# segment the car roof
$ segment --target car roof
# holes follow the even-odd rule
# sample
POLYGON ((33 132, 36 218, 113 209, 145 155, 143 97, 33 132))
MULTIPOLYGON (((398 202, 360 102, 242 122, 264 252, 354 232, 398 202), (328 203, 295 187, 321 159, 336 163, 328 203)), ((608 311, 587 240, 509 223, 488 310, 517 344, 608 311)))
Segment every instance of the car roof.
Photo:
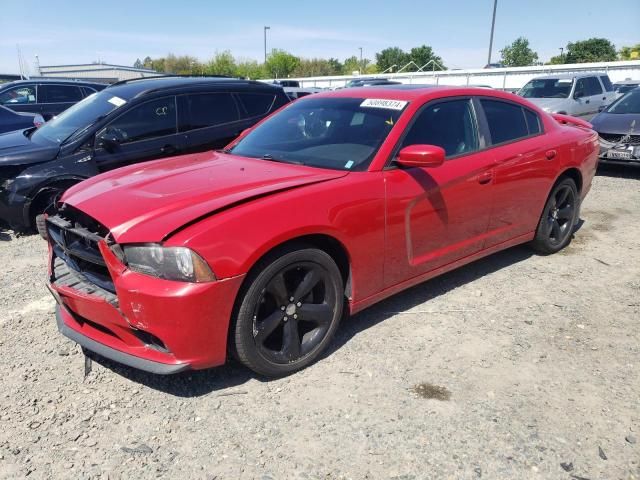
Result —
POLYGON ((618 81, 613 84, 616 85, 620 85, 618 86, 627 85, 640 85, 640 80, 625 80, 623 81, 618 81))
POLYGON ((30 84, 37 83, 42 84, 46 83, 65 84, 71 85, 90 86, 98 86, 105 87, 107 84, 96 82, 78 80, 60 79, 50 78, 33 78, 26 80, 17 80, 10 82, 0 84, 0 89, 3 89, 9 86, 18 86, 22 84, 30 84))
POLYGON ((578 72, 574 73, 567 73, 549 74, 535 77, 531 80, 546 79, 568 79, 589 77, 598 76, 603 76, 608 75, 607 72, 578 72))
POLYGON ((193 77, 171 76, 161 76, 130 80, 116 83, 104 90, 127 100, 154 92, 172 90, 178 91, 185 88, 192 87, 223 86, 232 86, 236 87, 249 86, 266 90, 282 91, 281 85, 274 85, 263 82, 225 77, 193 77))
POLYGON ((383 85, 377 86, 341 89, 329 92, 321 92, 297 101, 304 101, 310 98, 315 99, 323 97, 362 98, 369 98, 410 101, 452 96, 458 95, 462 96, 473 95, 491 96, 511 99, 522 100, 521 98, 509 93, 496 90, 479 87, 455 86, 443 86, 411 84, 398 84, 394 85, 383 85))

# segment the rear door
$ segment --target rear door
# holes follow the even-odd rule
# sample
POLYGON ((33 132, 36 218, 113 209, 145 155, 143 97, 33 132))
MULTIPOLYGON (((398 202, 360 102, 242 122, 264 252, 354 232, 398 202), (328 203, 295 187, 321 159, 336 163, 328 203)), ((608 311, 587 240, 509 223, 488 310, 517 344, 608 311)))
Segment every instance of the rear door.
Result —
POLYGON ((601 107, 606 104, 606 95, 598 77, 596 76, 585 77, 587 92, 587 96, 590 101, 590 107, 585 118, 588 120, 599 112, 601 107))
POLYGON ((487 97, 479 97, 479 117, 487 129, 486 136, 490 154, 495 165, 493 175, 493 201, 485 248, 491 247, 529 233, 535 229, 549 188, 549 176, 553 171, 553 162, 557 153, 545 140, 542 122, 537 113, 514 102, 502 99, 487 97))
POLYGON ((37 104, 37 88, 35 84, 21 84, 19 85, 8 89, 0 93, 0 104, 17 112, 28 112, 39 113, 39 107, 37 104))
POLYGON ((615 100, 616 96, 613 85, 609 78, 607 74, 603 75, 600 75, 599 78, 602 84, 604 89, 603 102, 603 107, 607 106, 615 100))
POLYGON ((177 155, 183 152, 183 138, 177 131, 177 109, 175 96, 166 96, 135 105, 110 122, 96 134, 95 160, 99 170, 104 171, 139 162, 177 155), (100 145, 100 138, 104 134, 117 141, 117 145, 110 149, 100 145))
POLYGON ((72 85, 50 84, 38 84, 38 103, 40 108, 40 112, 46 121, 65 110, 79 101, 83 99, 83 93, 80 86, 72 85))
POLYGON ((389 287, 411 278, 418 276, 475 253, 482 249, 490 215, 492 199, 492 155, 484 150, 484 137, 479 134, 474 104, 470 98, 458 98, 431 102, 423 107, 415 116, 396 152, 409 145, 424 144, 441 146, 446 151, 446 160, 441 166, 433 168, 389 168, 384 173, 387 196, 387 219, 385 269, 385 286, 389 287))
POLYGON ((184 152, 196 152, 222 148, 237 136, 245 127, 241 118, 238 104, 232 93, 220 91, 221 92, 206 92, 181 95, 177 98, 180 112, 179 119, 179 130, 183 137, 184 152))

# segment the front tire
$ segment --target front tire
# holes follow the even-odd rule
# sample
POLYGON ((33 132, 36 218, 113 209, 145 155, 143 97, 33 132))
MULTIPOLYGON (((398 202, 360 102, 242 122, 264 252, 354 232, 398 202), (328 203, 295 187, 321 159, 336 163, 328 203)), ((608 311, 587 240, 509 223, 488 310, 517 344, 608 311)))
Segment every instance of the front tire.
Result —
POLYGON ((231 338, 232 346, 240 362, 258 374, 270 377, 284 376, 304 368, 313 363, 320 356, 332 339, 341 317, 344 299, 344 288, 341 274, 335 262, 326 252, 313 248, 289 248, 278 255, 267 258, 247 280, 247 286, 242 294, 231 338))
POLYGON ((542 254, 553 254, 566 247, 571 242, 574 226, 579 216, 579 196, 575 181, 569 178, 563 178, 555 185, 550 194, 543 210, 532 245, 533 249, 542 254))

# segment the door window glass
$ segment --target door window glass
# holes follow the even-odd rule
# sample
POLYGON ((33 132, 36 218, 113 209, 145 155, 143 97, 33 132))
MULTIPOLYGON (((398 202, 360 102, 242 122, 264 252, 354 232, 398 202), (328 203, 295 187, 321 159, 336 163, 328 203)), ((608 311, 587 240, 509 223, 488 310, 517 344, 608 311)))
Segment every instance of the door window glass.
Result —
POLYGON ((598 95, 603 93, 602 87, 597 77, 585 77, 587 93, 586 94, 587 96, 598 95))
POLYGON ((120 116, 108 125, 105 129, 105 133, 112 135, 116 138, 119 143, 123 144, 158 137, 175 134, 176 132, 176 116, 175 97, 166 97, 147 102, 135 107, 120 116))
POLYGON ((576 85, 574 93, 574 98, 578 98, 583 97, 587 95, 586 80, 585 78, 581 78, 576 81, 576 85))
POLYGON ((541 130, 540 124, 540 120, 537 114, 528 109, 524 109, 525 117, 528 129, 530 135, 538 134, 541 130))
POLYGON ((36 90, 34 85, 20 85, 20 86, 10 89, 4 92, 0 93, 0 104, 8 105, 36 103, 36 90))
POLYGON ((608 76, 608 75, 599 76, 601 81, 604 86, 606 91, 610 92, 614 90, 614 89, 613 85, 608 76))
POLYGON ((181 125, 180 130, 185 131, 225 124, 239 120, 239 113, 235 102, 230 93, 205 93, 201 94, 186 95, 184 98, 188 114, 184 116, 184 125, 181 125))
POLYGON ((478 150, 478 137, 470 100, 455 100, 451 101, 439 102, 424 109, 418 115, 402 143, 402 148, 412 145, 419 144, 434 145, 442 147, 445 151, 447 157, 454 156, 478 150))
POLYGON ((83 97, 82 93, 79 87, 75 86, 59 85, 45 85, 43 84, 39 86, 39 103, 74 103, 80 101, 83 97))
POLYGON ((492 144, 498 144, 518 139, 529 135, 529 131, 522 107, 514 104, 501 101, 482 99, 480 101, 484 110, 490 132, 492 144))

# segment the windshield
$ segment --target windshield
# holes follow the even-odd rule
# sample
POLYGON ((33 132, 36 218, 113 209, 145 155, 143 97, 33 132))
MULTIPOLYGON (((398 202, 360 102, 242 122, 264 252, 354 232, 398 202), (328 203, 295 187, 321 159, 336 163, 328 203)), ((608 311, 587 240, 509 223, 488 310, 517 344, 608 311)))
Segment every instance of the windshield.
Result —
POLYGON ((614 102, 605 111, 606 113, 615 114, 640 114, 640 88, 636 88, 614 102))
POLYGON ((235 154, 248 157, 340 170, 365 170, 408 102, 404 101, 354 98, 307 98, 297 101, 275 115, 253 130, 230 150, 235 154))
POLYGON ((568 98, 573 84, 573 79, 535 79, 530 81, 519 91, 519 95, 525 98, 568 98))
POLYGON ((45 123, 44 125, 34 132, 31 138, 34 141, 43 140, 47 142, 52 142, 60 144, 85 130, 97 121, 105 116, 120 106, 124 105, 126 101, 115 96, 106 89, 101 92, 93 94, 66 110, 55 118, 45 123))

